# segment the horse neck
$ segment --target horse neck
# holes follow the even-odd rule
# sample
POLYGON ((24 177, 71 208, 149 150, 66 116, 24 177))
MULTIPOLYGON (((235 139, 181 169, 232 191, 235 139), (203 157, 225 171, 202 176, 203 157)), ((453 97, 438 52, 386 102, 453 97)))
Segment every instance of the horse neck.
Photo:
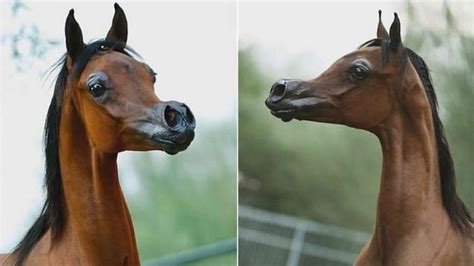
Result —
POLYGON ((439 232, 434 236, 440 236, 443 229, 449 225, 449 219, 443 207, 442 202, 440 179, 436 139, 430 105, 421 82, 416 75, 416 80, 405 83, 405 91, 410 94, 410 100, 402 106, 396 106, 388 119, 374 131, 382 145, 383 162, 381 182, 377 206, 377 217, 375 233, 375 237, 384 250, 393 250, 396 245, 409 234, 417 232, 417 229, 423 228, 424 232, 439 232))
POLYGON ((138 255, 131 218, 120 186, 117 171, 117 153, 106 153, 95 150, 88 139, 84 125, 71 99, 63 104, 59 137, 59 150, 65 209, 65 234, 70 234, 69 237, 62 237, 61 240, 73 241, 81 249, 79 253, 87 259, 86 264, 101 265, 138 265, 138 255))

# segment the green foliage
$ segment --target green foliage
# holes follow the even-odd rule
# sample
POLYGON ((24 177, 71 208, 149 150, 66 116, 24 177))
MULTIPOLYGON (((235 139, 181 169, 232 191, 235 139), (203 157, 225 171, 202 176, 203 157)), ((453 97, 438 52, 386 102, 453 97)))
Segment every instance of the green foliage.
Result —
MULTIPOLYGON (((276 211, 371 232, 375 217, 376 204, 381 168, 381 154, 380 145, 376 137, 366 132, 345 127, 318 123, 293 121, 289 123, 284 123, 272 116, 263 103, 273 82, 278 78, 265 75, 254 60, 256 54, 252 47, 239 52, 239 166, 241 173, 240 202, 276 211)), ((470 208, 474 210, 474 166, 472 162, 474 147, 474 138, 470 127, 474 124, 473 107, 471 103, 474 98, 473 82, 474 42, 472 37, 456 29, 456 17, 452 11, 444 11, 440 19, 444 19, 445 29, 423 27, 416 21, 417 13, 429 10, 410 6, 407 13, 410 17, 404 44, 420 54, 431 68, 447 136, 450 143, 458 175, 458 188, 463 199, 470 208)))
MULTIPOLYGON (((227 239, 235 238, 236 232, 236 184, 235 176, 236 162, 235 125, 231 120, 223 124, 207 127, 203 123, 198 126, 195 140, 187 150, 175 156, 162 155, 157 160, 156 153, 144 153, 139 155, 135 162, 137 176, 139 176, 139 190, 127 197, 134 224, 140 254, 142 261, 159 258, 204 245, 227 239)), ((216 260, 229 263, 221 265, 235 265, 235 260, 231 261, 232 255, 216 260)))

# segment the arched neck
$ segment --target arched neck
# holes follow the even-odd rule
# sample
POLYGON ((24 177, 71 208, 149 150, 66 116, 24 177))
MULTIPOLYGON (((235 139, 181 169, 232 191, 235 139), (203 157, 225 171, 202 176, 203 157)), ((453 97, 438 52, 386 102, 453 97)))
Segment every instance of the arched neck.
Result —
POLYGON ((412 83, 411 87, 404 89, 410 93, 411 102, 407 102, 405 106, 395 106, 389 118, 372 131, 378 136, 382 147, 383 159, 382 174, 377 206, 376 226, 373 239, 379 248, 386 255, 393 251, 397 250, 397 246, 403 245, 408 235, 415 234, 419 236, 420 228, 425 233, 432 233, 429 237, 432 243, 442 243, 438 238, 443 236, 449 226, 449 218, 443 207, 442 200, 436 140, 430 106, 421 82, 412 83))

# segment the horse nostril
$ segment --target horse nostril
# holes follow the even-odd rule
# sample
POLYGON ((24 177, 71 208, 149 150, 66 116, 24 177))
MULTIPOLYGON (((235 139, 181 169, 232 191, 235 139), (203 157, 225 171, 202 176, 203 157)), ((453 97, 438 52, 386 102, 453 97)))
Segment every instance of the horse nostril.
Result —
POLYGON ((286 87, 286 82, 282 81, 278 81, 272 86, 268 100, 271 103, 275 103, 281 100, 284 96, 286 92, 287 86, 286 87))
POLYGON ((169 105, 165 107, 164 115, 165 117, 165 121, 170 128, 171 128, 175 127, 178 123, 177 113, 175 109, 174 109, 169 105))
POLYGON ((195 120, 194 116, 189 107, 182 103, 174 101, 169 101, 171 102, 166 103, 164 108, 164 112, 163 114, 166 125, 170 128, 176 130, 182 130, 178 128, 189 128, 194 130, 195 126, 195 120))
POLYGON ((272 91, 272 95, 276 96, 281 97, 284 95, 286 88, 285 84, 278 84, 274 86, 272 91))

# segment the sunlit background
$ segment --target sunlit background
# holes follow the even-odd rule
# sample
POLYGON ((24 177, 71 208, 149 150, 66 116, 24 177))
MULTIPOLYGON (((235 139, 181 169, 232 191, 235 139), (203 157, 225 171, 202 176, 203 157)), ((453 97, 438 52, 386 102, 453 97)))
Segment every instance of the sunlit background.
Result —
MULTIPOLYGON (((236 238, 236 126, 237 64, 237 5, 231 2, 171 2, 120 3, 127 16, 129 27, 128 43, 157 72, 156 93, 162 100, 176 100, 184 102, 192 109, 197 120, 196 137, 189 149, 175 156, 168 156, 161 152, 126 152, 119 155, 119 175, 133 218, 141 259, 147 261, 216 242, 236 238)), ((52 94, 52 86, 56 72, 47 77, 47 71, 65 51, 64 25, 69 9, 75 8, 75 16, 81 27, 86 41, 104 38, 111 24, 114 11, 112 2, 84 2, 70 1, 45 2, 1 1, 1 146, 0 211, 0 254, 11 251, 38 215, 44 199, 42 187, 44 171, 43 167, 42 134, 45 117, 52 94)), ((235 254, 209 259, 205 264, 234 264, 235 254)))
POLYGON ((241 205, 239 231, 239 261, 245 265, 350 265, 373 229, 382 163, 381 149, 377 138, 370 133, 343 126, 301 121, 285 123, 271 115, 264 102, 273 83, 280 78, 312 79, 317 76, 337 59, 354 50, 365 41, 375 38, 379 9, 383 10, 383 21, 388 30, 393 20, 393 12, 398 12, 401 22, 403 43, 423 57, 430 68, 440 107, 440 112, 454 159, 457 174, 459 194, 470 210, 474 212, 474 136, 471 131, 474 120, 474 28, 473 1, 429 1, 421 3, 410 1, 375 1, 289 2, 240 3, 239 8, 239 201, 241 205))

